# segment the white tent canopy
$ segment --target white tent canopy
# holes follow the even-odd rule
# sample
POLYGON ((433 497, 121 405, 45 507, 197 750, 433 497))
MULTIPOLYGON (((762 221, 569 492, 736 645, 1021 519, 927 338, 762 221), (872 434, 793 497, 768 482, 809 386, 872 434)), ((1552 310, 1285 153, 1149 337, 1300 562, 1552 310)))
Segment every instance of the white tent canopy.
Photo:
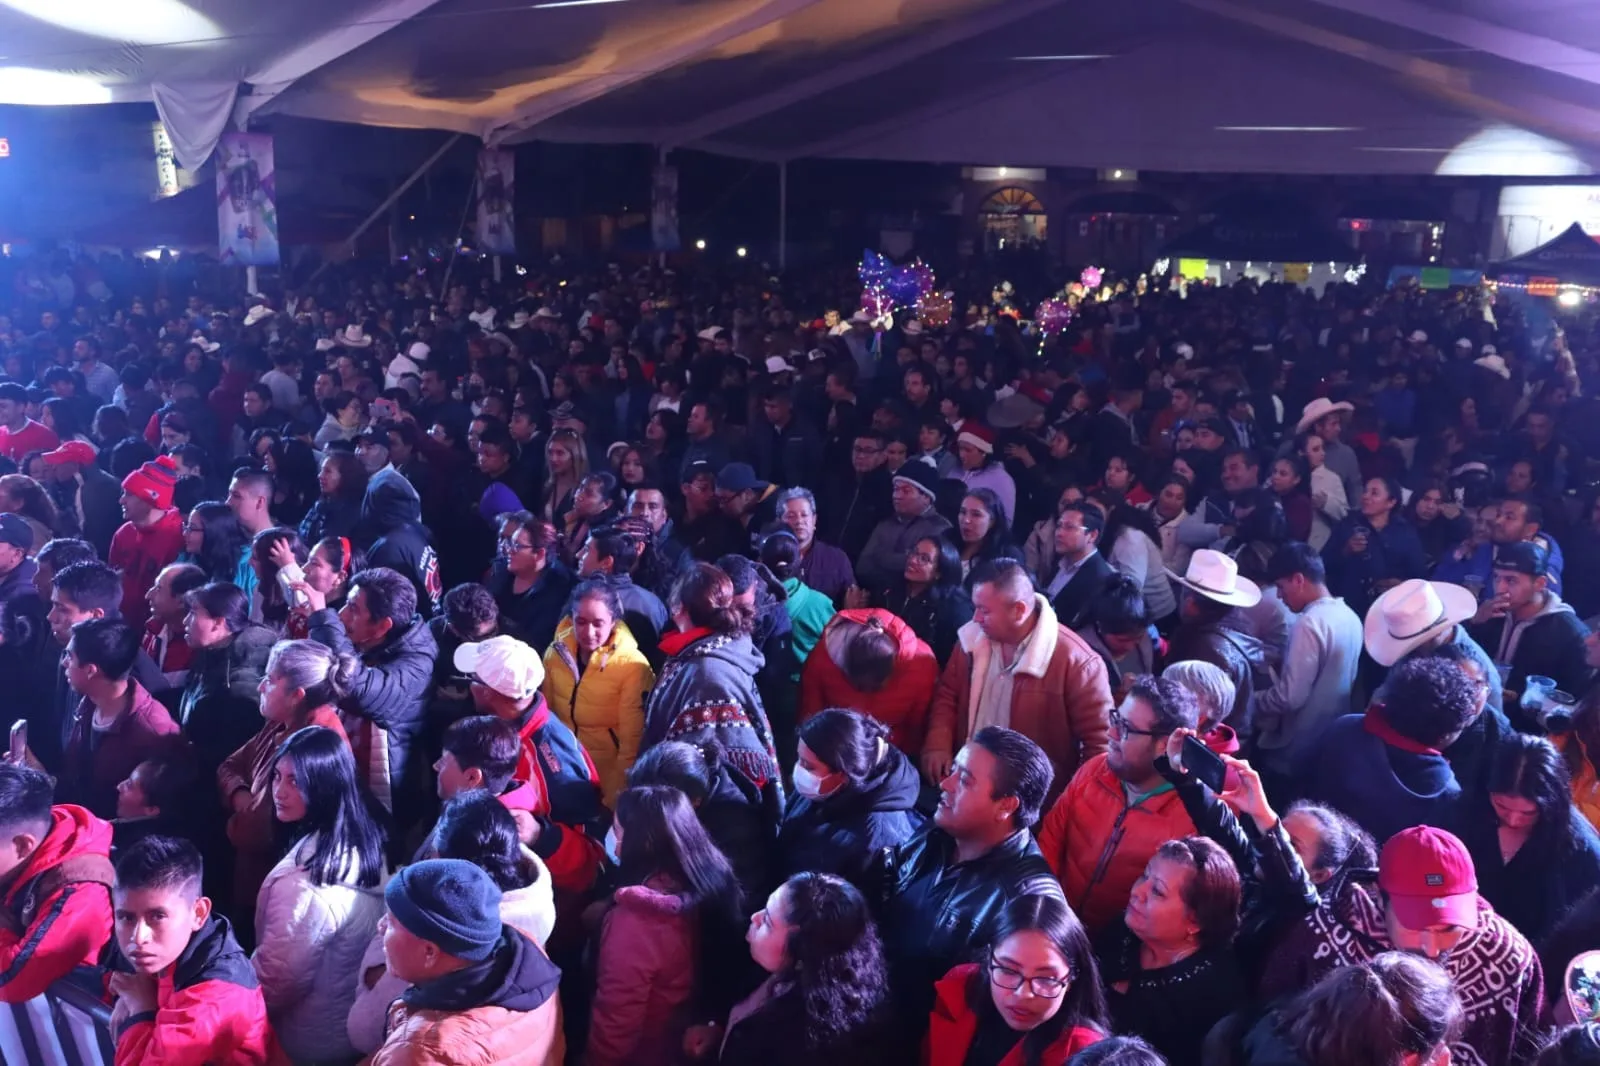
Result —
POLYGON ((1182 171, 1383 174, 1588 175, 1600 157, 1600 6, 1549 0, 1137 0, 1099 5, 1042 0, 275 0, 0 0, 0 104, 154 101, 186 167, 204 162, 221 131, 273 112, 372 125, 450 130, 495 144, 544 139, 690 147, 773 161, 812 157, 1182 171))

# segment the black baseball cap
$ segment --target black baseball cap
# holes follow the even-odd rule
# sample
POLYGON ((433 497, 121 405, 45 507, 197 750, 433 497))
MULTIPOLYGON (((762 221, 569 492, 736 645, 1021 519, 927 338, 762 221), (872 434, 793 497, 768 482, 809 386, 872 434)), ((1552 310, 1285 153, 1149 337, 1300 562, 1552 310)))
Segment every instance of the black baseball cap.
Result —
POLYGON ((21 515, 10 512, 0 513, 0 542, 28 551, 32 549, 34 542, 34 530, 21 515))
POLYGON ((1549 571, 1549 552, 1543 547, 1531 541, 1521 541, 1499 547, 1495 554, 1493 564, 1494 569, 1511 571, 1533 577, 1547 576, 1549 571))

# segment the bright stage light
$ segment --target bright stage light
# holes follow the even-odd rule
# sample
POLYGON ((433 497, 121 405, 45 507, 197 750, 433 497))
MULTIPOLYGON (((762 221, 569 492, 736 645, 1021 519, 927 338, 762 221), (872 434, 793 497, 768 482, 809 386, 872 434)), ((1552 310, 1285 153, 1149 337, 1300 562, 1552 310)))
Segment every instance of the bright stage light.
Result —
POLYGON ((747 249, 743 247, 736 248, 736 255, 741 258, 747 257, 747 249))
POLYGON ((6 6, 36 19, 90 36, 145 45, 178 44, 202 41, 220 36, 221 32, 215 23, 179 0, 8 0, 0 0, 6 6))
POLYGON ((113 95, 110 89, 88 77, 22 67, 0 67, 0 104, 31 105, 74 105, 110 103, 113 95))
POLYGON ((702 251, 706 249, 708 243, 703 239, 697 239, 695 244, 696 249, 702 251))
POLYGON ((1576 308, 1582 303, 1582 297, 1581 293, 1575 290, 1569 289, 1560 292, 1557 298, 1558 304, 1564 308, 1576 308))

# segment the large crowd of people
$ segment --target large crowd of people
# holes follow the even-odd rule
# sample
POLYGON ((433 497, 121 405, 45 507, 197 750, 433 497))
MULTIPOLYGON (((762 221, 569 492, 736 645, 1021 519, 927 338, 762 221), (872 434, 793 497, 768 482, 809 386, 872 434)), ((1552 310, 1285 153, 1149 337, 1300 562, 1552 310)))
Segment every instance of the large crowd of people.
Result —
POLYGON ((1600 935, 1600 645, 1584 619, 1600 613, 1600 333, 1580 314, 1547 339, 1486 293, 1134 279, 1071 295, 1076 317, 1051 337, 1025 328, 997 277, 958 297, 953 321, 872 320, 841 281, 547 264, 506 278, 344 264, 299 287, 246 296, 231 276, 60 259, 11 266, 13 301, 0 331, 0 703, 15 723, 0 769, 0 1002, 21 1003, 73 979, 104 993, 118 1065, 399 1064, 1121 1066, 1575 1066, 1600 1062, 1600 1021, 1570 993, 1600 935))

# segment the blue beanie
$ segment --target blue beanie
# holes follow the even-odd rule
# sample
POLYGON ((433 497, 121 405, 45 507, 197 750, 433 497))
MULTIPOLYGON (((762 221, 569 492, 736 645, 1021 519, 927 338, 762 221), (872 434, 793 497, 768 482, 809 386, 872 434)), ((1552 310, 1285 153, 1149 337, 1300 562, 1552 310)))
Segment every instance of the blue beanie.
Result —
POLYGON ((424 860, 403 868, 386 884, 385 899, 390 916, 413 935, 437 945, 448 954, 474 962, 486 960, 499 944, 503 928, 500 916, 501 892, 484 870, 467 861, 455 859, 424 860))

